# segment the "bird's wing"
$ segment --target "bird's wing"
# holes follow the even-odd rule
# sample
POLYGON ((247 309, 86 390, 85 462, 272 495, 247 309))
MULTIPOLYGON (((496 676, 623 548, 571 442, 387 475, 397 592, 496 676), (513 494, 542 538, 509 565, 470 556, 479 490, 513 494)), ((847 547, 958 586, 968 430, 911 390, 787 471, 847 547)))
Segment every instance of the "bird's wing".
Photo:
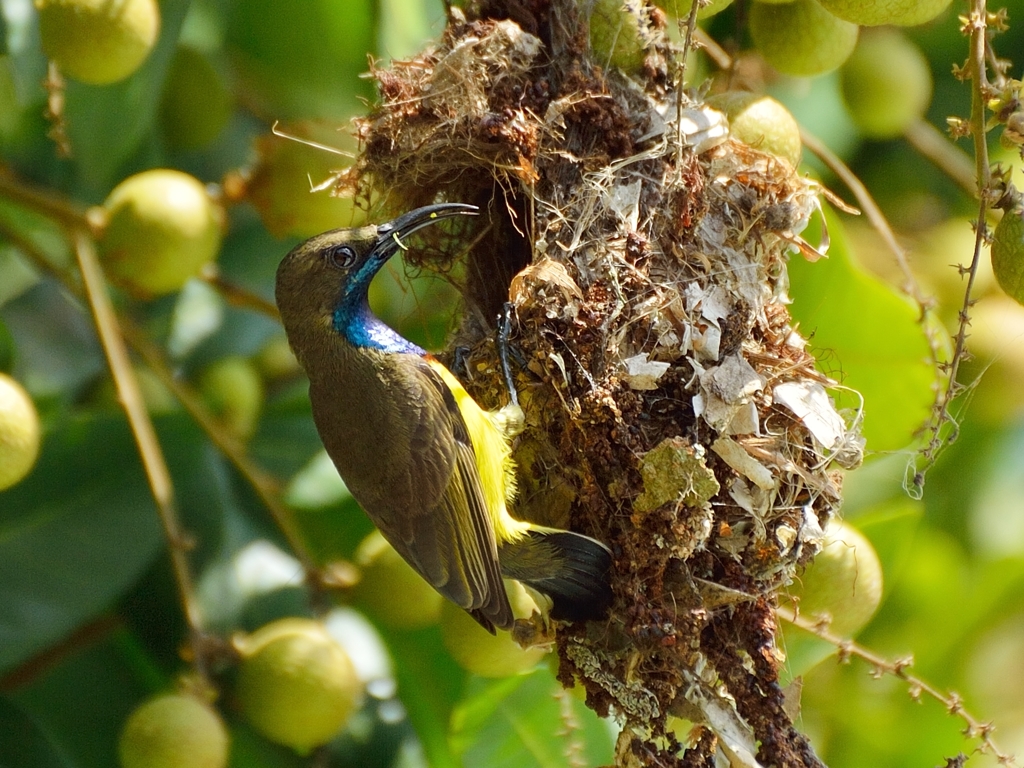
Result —
POLYGON ((397 534, 405 545, 393 544, 444 595, 468 611, 486 628, 496 625, 506 629, 512 625, 513 618, 501 576, 493 525, 481 486, 473 445, 464 419, 452 391, 426 360, 418 359, 415 366, 404 366, 406 384, 419 411, 419 418, 414 420, 410 437, 410 465, 407 477, 412 485, 405 497, 421 501, 408 510, 397 510, 393 517, 397 534))

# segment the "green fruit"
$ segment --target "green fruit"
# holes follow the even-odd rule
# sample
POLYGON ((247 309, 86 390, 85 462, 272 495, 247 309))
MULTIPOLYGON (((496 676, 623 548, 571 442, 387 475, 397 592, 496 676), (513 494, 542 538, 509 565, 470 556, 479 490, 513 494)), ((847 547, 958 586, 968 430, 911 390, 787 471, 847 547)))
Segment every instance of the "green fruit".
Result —
POLYGON ((84 83, 100 85, 116 82, 130 76, 149 55, 157 40, 160 24, 159 9, 155 0, 35 0, 39 18, 39 28, 43 51, 66 75, 84 83))
POLYGON ((950 5, 951 0, 819 0, 822 6, 834 15, 856 24, 867 26, 873 26, 889 24, 904 26, 911 26, 921 24, 934 18, 950 5))
POLYGON ((798 165, 801 157, 800 129, 795 119, 779 102, 767 96, 753 93, 736 91, 716 95, 707 99, 708 105, 724 112, 729 119, 730 133, 736 139, 761 150, 786 159, 794 167, 798 165))
MULTIPOLYGON (((277 237, 309 237, 331 228, 360 226, 366 219, 365 211, 355 205, 352 198, 332 196, 330 189, 311 190, 311 183, 320 184, 351 163, 349 159, 289 138, 270 134, 257 138, 256 147, 259 158, 246 187, 247 198, 257 210, 267 230, 277 237)), ((281 133, 319 142, 343 151, 357 151, 355 139, 347 134, 308 123, 281 126, 281 133)))
MULTIPOLYGON (((539 662, 547 651, 539 646, 523 650, 512 638, 510 633, 499 631, 495 636, 486 631, 464 610, 449 601, 444 600, 441 607, 441 627, 443 644, 461 667, 483 677, 505 677, 529 671, 539 662)), ((506 585, 514 615, 523 618, 528 617, 537 606, 519 582, 507 581, 506 585)))
POLYGON ((789 592, 802 617, 812 619, 826 614, 831 617, 828 631, 841 637, 853 636, 868 623, 881 602, 883 579, 881 563, 871 543, 858 530, 843 522, 832 522, 827 526, 824 546, 789 592))
POLYGON ((15 380, 6 374, 0 373, 0 491, 9 488, 22 480, 30 471, 34 465, 38 456, 40 445, 40 426, 38 416, 31 398, 15 380))
POLYGON ((893 138, 903 134, 908 127, 925 113, 932 95, 932 79, 928 61, 918 47, 897 30, 891 29, 867 30, 861 37, 855 50, 841 70, 842 93, 852 118, 865 136, 876 138, 893 138))
POLYGON ((636 73, 642 71, 647 48, 643 11, 634 3, 629 3, 622 0, 597 0, 593 5, 589 26, 590 43, 595 62, 603 67, 615 67, 625 72, 636 73))
POLYGON ((199 386, 211 410, 231 432, 239 438, 246 439, 254 433, 264 402, 264 388, 262 379, 252 362, 242 356, 228 356, 213 363, 204 369, 199 378, 199 386))
POLYGON ((177 150, 192 150, 207 146, 217 138, 230 119, 232 110, 230 94, 222 77, 207 57, 192 48, 180 47, 176 50, 166 78, 160 104, 160 117, 166 139, 171 148, 177 150))
POLYGON ((354 590, 354 603, 367 614, 385 626, 397 629, 409 629, 420 628, 438 623, 443 599, 398 553, 376 530, 365 538, 357 550, 354 561, 361 569, 361 578, 354 590))
POLYGON ((134 711, 124 725, 119 740, 119 754, 122 768, 222 768, 227 765, 229 744, 228 732, 220 716, 208 705, 191 695, 179 694, 165 694, 149 700, 134 711))
POLYGON ((1006 211, 995 229, 991 246, 991 258, 993 271, 1001 288, 1018 303, 1024 305, 1024 209, 1017 207, 1006 211))
POLYGON ((360 684, 349 656, 318 621, 290 618, 266 625, 243 641, 241 649, 242 657, 237 684, 237 696, 244 714, 251 724, 269 740, 292 748, 301 754, 329 741, 338 733, 355 709, 360 695, 360 684))
MULTIPOLYGON (((882 570, 878 557, 869 541, 854 528, 843 523, 833 522, 827 526, 824 547, 800 577, 790 586, 788 595, 781 596, 780 602, 793 608, 802 620, 815 624, 820 621, 831 634, 841 638, 851 638, 868 622, 880 603, 882 592, 882 570)), ((836 645, 799 626, 783 623, 780 647, 787 656, 785 680, 791 680, 803 674, 825 659, 837 653, 836 645)))
POLYGON ((216 256, 220 244, 222 212, 201 183, 193 177, 175 170, 154 169, 131 176, 116 187, 104 203, 108 221, 99 241, 99 252, 108 275, 136 293, 146 296, 168 293, 178 290, 216 256))
POLYGON ((796 0, 785 4, 752 3, 750 13, 750 31, 755 45, 767 62, 779 72, 797 76, 812 76, 822 74, 838 67, 851 55, 857 41, 858 27, 831 14, 814 0, 796 0))

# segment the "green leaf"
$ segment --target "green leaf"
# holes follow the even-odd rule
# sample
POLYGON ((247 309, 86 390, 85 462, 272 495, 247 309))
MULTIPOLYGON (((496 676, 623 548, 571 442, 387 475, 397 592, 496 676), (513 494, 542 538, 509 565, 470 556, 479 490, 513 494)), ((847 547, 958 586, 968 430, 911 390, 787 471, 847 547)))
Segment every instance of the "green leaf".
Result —
MULTIPOLYGON (((117 741, 122 724, 133 708, 142 702, 150 693, 128 674, 118 638, 119 631, 65 655, 30 682, 14 691, 10 697, 38 726, 70 766, 78 768, 109 768, 117 765, 117 741)), ((28 762, 13 762, 12 766, 40 766, 34 755, 28 762)))
POLYGON ((547 666, 543 666, 528 675, 496 681, 473 678, 469 686, 469 694, 456 710, 453 721, 456 730, 454 741, 463 751, 464 764, 485 766, 489 768, 564 768, 572 754, 583 765, 602 765, 612 762, 613 739, 608 725, 571 693, 563 689, 547 666))
POLYGON ((14 340, 6 324, 0 317, 0 372, 5 373, 10 373, 13 368, 16 350, 14 340))
MULTIPOLYGON (((462 764, 449 742, 449 723, 451 714, 461 695, 467 675, 454 661, 443 647, 439 627, 435 626, 421 630, 400 632, 378 626, 393 661, 399 697, 406 709, 410 721, 419 739, 431 768, 461 768, 462 764)), ((489 765, 486 763, 467 763, 467 765, 489 765)))
MULTIPOLYGON (((75 628, 105 610, 136 581, 164 544, 155 508, 131 432, 122 418, 75 418, 45 437, 39 462, 27 479, 0 495, 0 669, 9 668, 67 636, 75 628)), ((218 548, 219 520, 224 500, 219 493, 224 485, 219 459, 212 462, 200 432, 182 416, 162 419, 159 434, 174 479, 182 516, 204 552, 218 548)))
MULTIPOLYGON (((895 451, 909 444, 915 432, 928 417, 933 400, 932 386, 937 375, 929 361, 928 343, 915 306, 891 287, 861 269, 853 260, 840 220, 829 212, 827 218, 831 246, 828 258, 812 264, 796 257, 789 265, 793 315, 820 361, 834 359, 834 369, 824 371, 864 397, 864 432, 869 452, 895 451)), ((839 407, 856 408, 860 403, 854 395, 838 393, 839 407)), ((814 242, 816 235, 805 233, 805 237, 814 242)))
POLYGON ((35 768, 72 768, 75 764, 62 754, 59 748, 32 718, 6 697, 0 697, 0 733, 4 734, 4 738, 0 740, 0 766, 31 766, 35 768))
POLYGON ((427 43, 440 32, 444 25, 444 8, 440 0, 379 0, 379 16, 387 22, 378 25, 378 46, 382 55, 395 59, 409 58, 424 48, 427 43))
POLYGON ((250 100, 260 112, 277 119, 316 118, 338 120, 355 114, 364 108, 360 98, 372 98, 371 88, 359 76, 368 70, 367 53, 374 48, 374 4, 369 0, 295 0, 286 4, 274 0, 248 0, 234 4, 228 21, 226 46, 238 70, 245 100, 250 100))

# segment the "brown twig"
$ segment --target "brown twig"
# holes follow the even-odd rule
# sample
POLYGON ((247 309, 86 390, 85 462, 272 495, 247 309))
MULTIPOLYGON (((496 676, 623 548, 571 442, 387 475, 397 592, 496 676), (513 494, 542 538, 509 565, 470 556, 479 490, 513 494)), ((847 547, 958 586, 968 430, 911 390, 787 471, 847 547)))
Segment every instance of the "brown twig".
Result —
POLYGON ((944 692, 909 671, 912 664, 912 659, 890 660, 852 641, 829 632, 819 621, 801 616, 792 607, 781 606, 774 608, 778 618, 800 628, 833 645, 838 649, 840 662, 845 662, 851 657, 859 658, 873 667, 877 676, 884 673, 906 681, 909 685, 910 695, 916 700, 924 694, 941 703, 949 713, 961 719, 966 725, 964 733, 970 738, 980 739, 983 745, 980 751, 988 751, 996 757, 1000 765, 1018 766, 1015 757, 1002 751, 992 738, 994 727, 991 723, 983 722, 966 710, 959 695, 953 692, 944 692))
MULTIPOLYGON (((679 66, 677 87, 676 110, 677 142, 678 149, 677 158, 677 168, 683 168, 682 153, 686 143, 682 138, 683 122, 682 118, 683 108, 683 88, 687 57, 693 44, 694 34, 696 29, 697 13, 700 7, 700 0, 693 0, 686 21, 683 47, 679 57, 679 66)), ((677 15, 681 30, 683 26, 683 19, 677 15)))
POLYGON ((10 175, 4 168, 0 166, 0 195, 20 205, 49 217, 71 230, 80 229, 92 232, 92 225, 85 211, 71 203, 66 199, 41 190, 35 189, 10 175))
POLYGON ((275 304, 254 293, 223 278, 215 268, 202 274, 201 279, 220 293, 223 298, 232 306, 247 309, 261 313, 275 320, 281 320, 275 304))
POLYGON ((30 684, 61 664, 64 660, 105 639, 124 625, 123 620, 116 616, 105 614, 79 626, 67 636, 55 644, 48 647, 7 671, 0 678, 0 692, 9 693, 30 684))
POLYGON ((192 657, 199 673, 204 676, 203 658, 199 652, 199 640, 202 630, 202 620, 195 598, 195 592, 187 555, 190 545, 177 513, 171 476, 139 388, 107 289, 92 239, 80 227, 72 231, 73 248, 83 282, 84 290, 118 395, 135 439, 168 546, 180 602, 189 631, 193 652, 192 657))
POLYGON ((904 133, 904 137, 912 147, 936 166, 946 175, 959 185, 963 191, 972 197, 976 197, 978 193, 977 180, 971 159, 968 155, 951 142, 948 137, 926 120, 918 119, 910 124, 904 133))
POLYGON ((700 44, 702 48, 711 60, 722 70, 729 70, 732 66, 732 58, 728 52, 723 48, 704 30, 698 27, 694 31, 694 37, 700 44))

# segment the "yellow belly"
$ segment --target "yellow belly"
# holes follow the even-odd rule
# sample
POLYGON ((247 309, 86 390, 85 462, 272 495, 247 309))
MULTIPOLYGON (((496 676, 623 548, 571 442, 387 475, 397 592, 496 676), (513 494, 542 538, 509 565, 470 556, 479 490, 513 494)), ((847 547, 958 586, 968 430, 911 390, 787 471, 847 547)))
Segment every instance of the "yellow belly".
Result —
POLYGON ((523 415, 518 406, 511 404, 495 412, 484 411, 472 398, 453 374, 439 362, 431 360, 430 364, 452 391, 466 425, 474 450, 477 467, 486 504, 490 514, 498 543, 519 540, 531 527, 529 523, 516 520, 508 513, 506 504, 515 497, 515 467, 511 455, 510 439, 522 429, 523 415))

